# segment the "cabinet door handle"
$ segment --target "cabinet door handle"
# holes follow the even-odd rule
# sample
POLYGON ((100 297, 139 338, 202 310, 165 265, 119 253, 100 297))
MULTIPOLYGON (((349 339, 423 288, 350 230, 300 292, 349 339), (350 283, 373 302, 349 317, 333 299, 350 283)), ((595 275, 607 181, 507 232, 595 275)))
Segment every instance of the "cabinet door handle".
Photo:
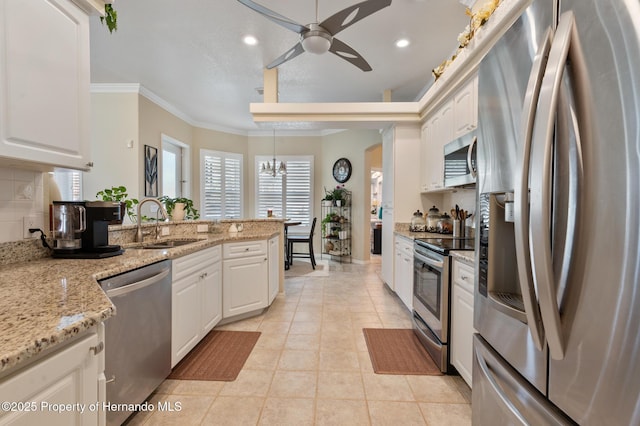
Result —
POLYGON ((116 379, 115 375, 111 375, 113 376, 108 380, 106 380, 105 384, 113 383, 117 380, 116 379))
POLYGON ((90 161, 92 162, 87 162, 85 165, 88 167, 92 167, 94 166, 94 162, 90 161))
POLYGON ((467 281, 469 277, 465 275, 461 275, 461 279, 465 281, 467 281))
POLYGON ((104 342, 101 341, 95 346, 90 347, 89 350, 91 351, 96 355, 103 351, 104 349, 104 342))

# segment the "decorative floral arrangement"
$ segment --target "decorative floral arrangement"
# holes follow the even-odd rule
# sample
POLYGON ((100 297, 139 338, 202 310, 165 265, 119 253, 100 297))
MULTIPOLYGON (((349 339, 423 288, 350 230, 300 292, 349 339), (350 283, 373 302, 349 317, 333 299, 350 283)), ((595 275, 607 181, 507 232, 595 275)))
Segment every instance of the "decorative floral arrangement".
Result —
POLYGON ((491 15, 492 15, 501 2, 501 0, 488 0, 475 14, 468 8, 466 8, 465 14, 470 17, 470 23, 465 28, 463 32, 457 38, 459 46, 452 57, 442 62, 439 66, 432 70, 432 72, 436 80, 441 76, 444 71, 453 61, 457 56, 461 50, 467 46, 475 34, 476 30, 486 23, 491 15))

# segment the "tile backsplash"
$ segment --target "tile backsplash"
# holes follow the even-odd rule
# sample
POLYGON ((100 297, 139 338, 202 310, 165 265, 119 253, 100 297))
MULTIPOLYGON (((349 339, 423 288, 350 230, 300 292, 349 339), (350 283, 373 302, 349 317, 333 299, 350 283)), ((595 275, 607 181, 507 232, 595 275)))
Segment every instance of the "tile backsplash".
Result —
MULTIPOLYGON (((24 217, 31 217, 35 219, 36 226, 44 230, 45 217, 49 215, 44 208, 44 193, 45 179, 48 179, 48 174, 36 171, 0 167, 0 243, 23 240, 24 217)), ((32 238, 37 238, 37 233, 32 238)))

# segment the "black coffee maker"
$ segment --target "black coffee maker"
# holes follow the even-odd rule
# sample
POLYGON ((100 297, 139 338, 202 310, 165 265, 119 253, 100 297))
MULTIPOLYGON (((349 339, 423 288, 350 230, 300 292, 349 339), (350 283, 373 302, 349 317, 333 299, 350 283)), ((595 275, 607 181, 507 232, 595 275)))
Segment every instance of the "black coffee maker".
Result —
POLYGON ((67 202, 54 201, 52 209, 53 236, 54 240, 53 257, 62 258, 104 258, 122 254, 124 250, 118 245, 109 245, 108 238, 108 227, 110 223, 121 221, 124 214, 120 203, 103 201, 67 202))

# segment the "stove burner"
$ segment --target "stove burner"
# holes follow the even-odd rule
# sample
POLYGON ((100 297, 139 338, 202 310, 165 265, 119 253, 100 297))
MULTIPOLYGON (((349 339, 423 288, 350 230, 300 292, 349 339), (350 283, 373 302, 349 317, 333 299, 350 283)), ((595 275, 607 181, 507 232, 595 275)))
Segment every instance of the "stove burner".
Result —
POLYGON ((415 243, 423 247, 444 255, 448 255, 451 250, 475 250, 474 238, 420 238, 415 240, 415 243))

